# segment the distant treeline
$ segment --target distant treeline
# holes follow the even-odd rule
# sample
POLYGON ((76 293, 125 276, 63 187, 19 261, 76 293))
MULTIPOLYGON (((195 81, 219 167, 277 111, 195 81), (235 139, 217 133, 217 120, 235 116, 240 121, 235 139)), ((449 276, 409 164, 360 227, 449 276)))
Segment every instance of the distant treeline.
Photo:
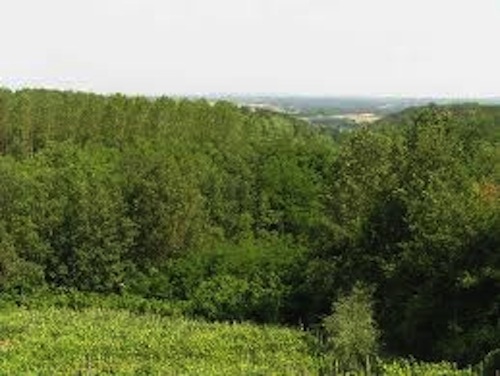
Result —
POLYGON ((390 354, 474 363, 500 343, 500 107, 432 106, 409 110, 366 128, 356 130, 337 139, 290 116, 263 111, 252 111, 224 102, 154 99, 39 90, 0 91, 0 290, 4 294, 28 294, 41 288, 128 294, 179 302, 188 314, 219 320, 249 320, 313 326, 330 313, 331 303, 360 283, 371 288, 377 322, 382 332, 382 350, 390 354))

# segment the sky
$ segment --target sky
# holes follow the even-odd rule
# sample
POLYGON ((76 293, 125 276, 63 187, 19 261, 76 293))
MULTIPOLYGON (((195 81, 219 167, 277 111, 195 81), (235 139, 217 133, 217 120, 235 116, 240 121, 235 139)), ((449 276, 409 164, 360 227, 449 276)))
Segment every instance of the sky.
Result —
POLYGON ((0 85, 12 88, 39 87, 92 91, 104 93, 121 92, 128 94, 161 95, 253 94, 361 96, 451 97, 500 97, 500 0, 43 0, 3 0, 0 15, 0 85))

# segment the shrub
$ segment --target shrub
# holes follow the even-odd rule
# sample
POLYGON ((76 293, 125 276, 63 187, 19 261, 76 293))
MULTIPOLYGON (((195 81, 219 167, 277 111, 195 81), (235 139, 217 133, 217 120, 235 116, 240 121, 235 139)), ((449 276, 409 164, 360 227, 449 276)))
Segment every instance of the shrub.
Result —
POLYGON ((40 266, 33 263, 26 261, 18 256, 15 251, 13 245, 4 231, 0 227, 0 291, 6 292, 19 293, 29 292, 43 285, 44 283, 43 272, 40 266))
POLYGON ((373 306, 371 292, 366 288, 357 285, 352 290, 350 294, 342 297, 332 305, 332 314, 326 317, 323 321, 323 326, 327 334, 327 342, 329 355, 338 361, 343 370, 357 370, 363 367, 367 358, 376 354, 378 347, 379 332, 373 316, 373 306))
POLYGON ((497 350, 492 351, 485 356, 483 363, 484 363, 483 374, 485 376, 496 376, 496 372, 500 372, 500 349, 495 349, 497 350))
POLYGON ((202 282, 196 290, 191 298, 192 308, 194 314, 201 315, 210 320, 247 320, 264 321, 268 322, 277 320, 282 299, 282 289, 280 286, 279 280, 271 278, 268 280, 259 279, 249 280, 229 275, 218 275, 202 282))

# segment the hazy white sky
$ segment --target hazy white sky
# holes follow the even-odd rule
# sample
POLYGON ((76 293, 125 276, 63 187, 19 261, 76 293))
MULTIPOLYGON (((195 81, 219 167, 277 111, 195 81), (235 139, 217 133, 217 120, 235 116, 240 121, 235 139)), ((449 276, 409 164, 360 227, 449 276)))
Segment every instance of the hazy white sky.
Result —
POLYGON ((259 93, 354 95, 463 96, 500 96, 500 0, 43 0, 2 0, 0 11, 0 85, 12 87, 32 86, 112 92, 155 94, 259 93))

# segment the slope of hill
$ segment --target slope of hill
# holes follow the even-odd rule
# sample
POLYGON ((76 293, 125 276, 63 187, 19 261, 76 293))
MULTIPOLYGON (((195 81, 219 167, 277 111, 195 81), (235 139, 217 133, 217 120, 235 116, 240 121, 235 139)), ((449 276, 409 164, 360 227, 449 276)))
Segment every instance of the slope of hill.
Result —
POLYGON ((427 106, 387 118, 385 126, 360 127, 335 139, 321 129, 286 114, 242 108, 227 102, 190 101, 185 99, 126 97, 37 90, 0 91, 0 293, 20 302, 41 290, 107 294, 114 293, 178 307, 184 316, 215 321, 246 321, 316 328, 348 301, 365 315, 344 314, 344 318, 333 322, 326 347, 350 367, 366 357, 379 353, 436 361, 449 360, 465 365, 477 362, 489 352, 500 347, 499 307, 500 183, 500 149, 498 145, 498 110, 491 106, 427 106), (360 349, 358 342, 369 344, 360 349))
MULTIPOLYGON (((316 340, 307 332, 269 326, 260 326, 243 323, 236 324, 199 322, 180 318, 168 318, 151 315, 136 315, 123 311, 96 309, 89 309, 78 311, 61 308, 30 310, 1 308, 0 313, 0 367, 2 374, 11 375, 33 374, 42 375, 65 375, 74 374, 97 375, 105 374, 124 375, 212 375, 316 375, 334 372, 334 364, 320 355, 315 348, 316 340)), ((407 373, 431 376, 444 373, 450 376, 470 375, 469 371, 459 371, 450 364, 420 364, 416 362, 392 361, 381 366, 384 375, 395 376, 407 373)))

